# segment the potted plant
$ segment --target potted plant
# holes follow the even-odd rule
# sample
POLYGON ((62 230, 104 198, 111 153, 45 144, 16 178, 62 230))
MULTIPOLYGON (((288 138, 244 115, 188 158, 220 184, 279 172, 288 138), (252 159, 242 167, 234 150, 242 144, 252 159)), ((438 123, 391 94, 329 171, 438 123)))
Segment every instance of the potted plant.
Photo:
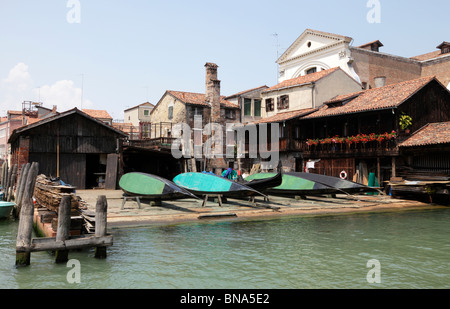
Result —
POLYGON ((410 133, 410 129, 409 128, 412 124, 412 118, 408 115, 404 113, 401 114, 399 118, 399 124, 401 129, 405 131, 406 134, 408 134, 410 133))

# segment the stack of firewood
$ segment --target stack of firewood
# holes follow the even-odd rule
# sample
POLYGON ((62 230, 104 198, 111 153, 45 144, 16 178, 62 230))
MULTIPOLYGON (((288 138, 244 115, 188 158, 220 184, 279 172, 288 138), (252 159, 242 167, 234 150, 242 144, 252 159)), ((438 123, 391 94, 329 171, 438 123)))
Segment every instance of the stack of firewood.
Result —
POLYGON ((53 181, 44 175, 38 175, 37 177, 35 186, 34 197, 39 206, 44 207, 50 210, 57 212, 63 196, 70 195, 71 197, 71 209, 72 215, 79 215, 80 203, 79 199, 75 194, 75 188, 71 186, 65 185, 61 185, 60 181, 53 181))

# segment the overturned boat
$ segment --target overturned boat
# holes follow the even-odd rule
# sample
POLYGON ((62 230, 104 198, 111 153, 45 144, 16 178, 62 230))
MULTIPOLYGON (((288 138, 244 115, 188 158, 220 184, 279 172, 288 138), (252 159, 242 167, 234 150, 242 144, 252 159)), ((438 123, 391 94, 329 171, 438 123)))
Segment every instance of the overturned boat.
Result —
POLYGON ((134 196, 140 196, 147 199, 174 200, 177 199, 194 198, 198 198, 186 189, 180 187, 171 181, 155 175, 137 172, 131 172, 133 173, 128 173, 122 176, 119 182, 120 187, 127 195, 134 196))
MULTIPOLYGON (((360 184, 334 177, 309 173, 290 172, 282 174, 282 181, 281 185, 266 190, 266 193, 270 195, 283 196, 291 197, 292 196, 317 195, 329 194, 346 193, 346 194, 367 192, 376 190, 377 189, 360 184)), ((267 179, 275 176, 275 173, 259 173, 247 177, 246 180, 267 179)))
POLYGON ((240 198, 249 196, 260 195, 265 196, 257 190, 248 186, 213 174, 205 173, 199 173, 192 172, 188 173, 183 173, 178 175, 173 179, 174 183, 198 196, 221 194, 223 197, 236 198, 240 198))
POLYGON ((281 171, 280 171, 272 176, 264 178, 257 178, 257 177, 249 179, 249 178, 244 179, 244 182, 240 182, 243 184, 258 191, 263 193, 267 190, 281 185, 283 180, 283 175, 281 171))

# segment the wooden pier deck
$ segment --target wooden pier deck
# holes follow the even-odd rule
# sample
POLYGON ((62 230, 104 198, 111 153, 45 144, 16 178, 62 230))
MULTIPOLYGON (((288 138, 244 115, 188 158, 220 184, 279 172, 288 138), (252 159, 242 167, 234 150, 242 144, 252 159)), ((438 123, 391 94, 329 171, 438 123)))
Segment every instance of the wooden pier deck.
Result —
POLYGON ((202 207, 203 200, 188 199, 173 201, 163 201, 160 206, 140 198, 140 209, 137 201, 128 199, 122 209, 123 199, 123 192, 119 190, 77 190, 76 194, 86 202, 89 210, 95 210, 96 199, 98 195, 105 195, 108 203, 108 211, 107 216, 108 228, 148 226, 149 225, 162 225, 203 221, 208 220, 246 220, 266 218, 274 218, 283 216, 306 215, 321 215, 346 213, 386 211, 413 209, 435 209, 442 206, 432 205, 410 200, 395 199, 385 195, 381 196, 358 195, 354 196, 338 195, 334 198, 325 196, 309 197, 300 200, 271 196, 269 202, 264 202, 263 198, 256 198, 256 205, 244 200, 230 199, 221 206, 216 202, 209 201, 202 207))

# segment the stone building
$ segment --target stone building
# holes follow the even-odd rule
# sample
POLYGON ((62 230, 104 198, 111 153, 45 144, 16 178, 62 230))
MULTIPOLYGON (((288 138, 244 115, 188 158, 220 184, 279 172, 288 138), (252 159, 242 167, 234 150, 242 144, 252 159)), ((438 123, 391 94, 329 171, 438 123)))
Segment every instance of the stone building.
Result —
MULTIPOLYGON (((220 82, 217 77, 217 65, 213 63, 206 63, 205 93, 197 93, 181 91, 167 90, 155 106, 151 113, 151 118, 150 139, 174 138, 174 124, 186 123, 191 129, 192 134, 190 147, 200 146, 204 144, 208 138, 194 123, 195 119, 201 119, 201 129, 204 129, 207 124, 212 123, 218 124, 222 127, 223 137, 222 141, 226 141, 226 131, 227 123, 235 123, 240 121, 240 112, 239 105, 226 100, 226 98, 220 94, 220 82)), ((229 163, 223 159, 214 159, 206 164, 209 168, 216 169, 223 169, 228 167, 229 163)), ((220 157, 224 155, 226 151, 226 142, 223 142, 224 148, 212 150, 220 157)), ((204 169, 206 160, 202 159, 198 159, 196 163, 199 169, 204 169)))
POLYGON ((263 118, 267 117, 271 117, 281 113, 289 112, 311 108, 318 108, 326 101, 336 96, 361 90, 361 84, 354 79, 339 67, 333 68, 282 81, 283 82, 266 89, 261 92, 261 97, 263 104, 263 118))
POLYGON ((290 79, 339 66, 347 73, 362 84, 364 89, 368 89, 432 75, 436 76, 441 83, 448 87, 450 82, 450 43, 444 42, 437 46, 438 50, 411 58, 388 54, 379 51, 383 44, 378 40, 358 46, 352 46, 353 39, 349 37, 310 29, 306 29, 282 55, 277 61, 280 67, 279 82, 290 79))
POLYGON ((240 121, 244 124, 255 121, 259 120, 263 115, 263 108, 261 97, 261 92, 269 88, 267 85, 262 86, 250 89, 225 97, 225 100, 240 106, 241 113, 241 117, 240 121))

